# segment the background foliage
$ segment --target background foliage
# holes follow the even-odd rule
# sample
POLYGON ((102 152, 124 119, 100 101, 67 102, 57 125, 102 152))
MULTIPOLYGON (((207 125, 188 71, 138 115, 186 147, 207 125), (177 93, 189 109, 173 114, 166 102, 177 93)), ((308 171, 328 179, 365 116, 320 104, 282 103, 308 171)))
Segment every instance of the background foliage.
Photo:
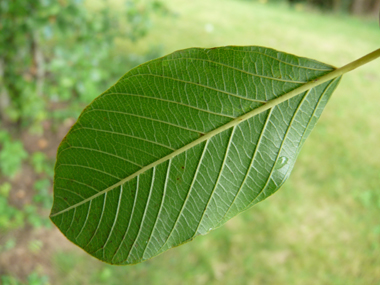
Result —
MULTIPOLYGON (((377 16, 379 12, 380 6, 380 0, 259 0, 263 3, 272 2, 278 2, 287 1, 290 5, 298 7, 300 9, 302 9, 304 5, 320 9, 325 12, 343 13, 347 13, 355 15, 368 15, 377 16)), ((247 1, 253 1, 251 0, 244 0, 247 1)))
POLYGON ((344 77, 329 103, 320 121, 304 147, 290 179, 276 195, 230 221, 227 225, 191 243, 170 251, 146 263, 131 267, 112 267, 91 258, 69 243, 47 220, 48 210, 51 206, 51 187, 56 148, 82 108, 133 66, 152 58, 180 49, 195 46, 208 47, 226 45, 263 45, 340 66, 377 48, 379 36, 377 19, 370 16, 378 13, 376 1, 355 1, 363 3, 361 17, 353 17, 353 1, 335 1, 347 8, 333 9, 333 4, 315 5, 307 1, 290 4, 286 1, 196 0, 127 1, 121 0, 95 1, 65 0, 21 1, 1 0, 0 5, 0 247, 0 281, 4 284, 120 284, 120 280, 137 284, 189 284, 195 282, 201 284, 267 284, 378 284, 380 280, 380 225, 377 218, 380 214, 380 154, 377 145, 380 136, 378 83, 380 79, 379 63, 374 62, 344 77))

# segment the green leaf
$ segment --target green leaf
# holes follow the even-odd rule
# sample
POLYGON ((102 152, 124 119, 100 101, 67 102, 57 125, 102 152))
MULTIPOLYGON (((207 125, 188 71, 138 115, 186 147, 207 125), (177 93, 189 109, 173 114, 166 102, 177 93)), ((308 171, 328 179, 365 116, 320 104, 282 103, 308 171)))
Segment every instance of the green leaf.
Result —
POLYGON ((111 264, 132 264, 146 260, 218 227, 234 216, 266 198, 278 190, 290 174, 299 151, 321 114, 340 77, 321 80, 321 76, 331 73, 335 68, 316 61, 261 47, 232 47, 207 49, 186 49, 146 63, 130 71, 86 108, 59 147, 55 169, 54 202, 50 218, 67 238, 95 257, 111 264))

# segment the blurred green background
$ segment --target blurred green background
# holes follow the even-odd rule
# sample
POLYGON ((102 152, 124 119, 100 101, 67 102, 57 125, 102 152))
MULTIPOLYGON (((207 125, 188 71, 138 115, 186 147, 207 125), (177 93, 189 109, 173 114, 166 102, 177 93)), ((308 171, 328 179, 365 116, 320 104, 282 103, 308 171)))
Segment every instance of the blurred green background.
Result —
POLYGON ((278 193, 231 220, 224 226, 144 263, 133 266, 111 266, 94 259, 72 244, 53 226, 48 217, 52 201, 53 166, 58 145, 83 108, 127 71, 140 63, 183 48, 231 45, 260 45, 311 58, 337 66, 341 66, 380 47, 380 32, 377 20, 380 0, 260 0, 256 1, 242 0, 98 0, 94 1, 64 0, 13 1, 0 0, 0 284, 303 284, 380 284, 380 91, 380 60, 345 75, 301 153, 289 179, 278 193))

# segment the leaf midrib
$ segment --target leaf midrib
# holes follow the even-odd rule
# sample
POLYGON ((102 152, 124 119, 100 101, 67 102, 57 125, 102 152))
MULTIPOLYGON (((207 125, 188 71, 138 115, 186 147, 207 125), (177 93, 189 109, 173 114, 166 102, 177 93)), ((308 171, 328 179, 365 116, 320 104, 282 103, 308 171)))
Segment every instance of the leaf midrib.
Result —
POLYGON ((341 75, 342 73, 342 68, 340 69, 336 69, 322 76, 296 88, 289 92, 269 101, 265 104, 252 110, 237 118, 207 133, 203 136, 180 148, 152 163, 146 166, 111 186, 84 200, 73 205, 65 209, 50 215, 51 218, 68 211, 94 199, 99 196, 129 181, 148 170, 162 163, 171 159, 193 147, 228 129, 237 125, 244 121, 286 101, 302 93, 323 83, 333 79, 341 75))

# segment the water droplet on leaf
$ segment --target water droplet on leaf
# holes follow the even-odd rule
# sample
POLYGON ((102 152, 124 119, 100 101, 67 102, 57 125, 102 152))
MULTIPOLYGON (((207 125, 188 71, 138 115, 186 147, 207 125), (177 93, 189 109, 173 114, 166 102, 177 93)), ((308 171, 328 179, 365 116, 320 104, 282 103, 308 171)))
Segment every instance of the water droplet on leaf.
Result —
POLYGON ((288 158, 284 156, 283 156, 279 158, 275 166, 275 169, 279 169, 283 167, 287 164, 288 160, 288 158))

